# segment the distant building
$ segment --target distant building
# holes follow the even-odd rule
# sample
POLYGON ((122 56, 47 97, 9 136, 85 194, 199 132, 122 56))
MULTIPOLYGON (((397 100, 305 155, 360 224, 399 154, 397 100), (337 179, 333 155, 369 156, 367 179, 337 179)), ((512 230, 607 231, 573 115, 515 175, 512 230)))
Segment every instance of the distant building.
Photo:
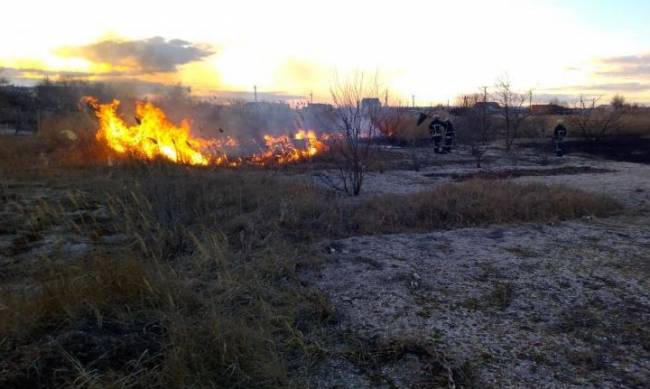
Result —
POLYGON ((561 115, 568 114, 570 110, 565 107, 555 104, 539 104, 535 105, 532 105, 530 109, 531 114, 538 115, 561 115))
POLYGON ((361 107, 362 111, 366 113, 377 110, 381 108, 381 102, 379 98, 363 98, 361 101, 361 107))
POLYGON ((478 109, 483 109, 485 108, 488 113, 494 113, 499 112, 501 111, 501 107, 498 102, 494 102, 486 101, 488 102, 479 101, 474 104, 474 107, 478 109))
POLYGON ((252 102, 246 102, 245 105, 246 107, 263 111, 268 110, 279 110, 277 109, 285 110, 290 110, 290 105, 286 103, 282 102, 257 101, 252 102))
POLYGON ((307 110, 313 112, 325 112, 332 111, 334 107, 330 104, 318 103, 310 103, 304 108, 307 110))

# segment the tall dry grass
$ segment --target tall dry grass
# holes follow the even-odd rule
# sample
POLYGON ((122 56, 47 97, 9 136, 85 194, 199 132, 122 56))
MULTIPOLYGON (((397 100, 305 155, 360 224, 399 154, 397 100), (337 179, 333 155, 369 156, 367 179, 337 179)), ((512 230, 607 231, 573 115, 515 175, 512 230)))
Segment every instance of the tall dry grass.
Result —
POLYGON ((173 284, 173 277, 168 269, 147 267, 144 262, 132 257, 122 259, 98 257, 85 262, 66 265, 43 265, 47 269, 39 273, 34 281, 36 287, 13 292, 3 291, 0 298, 4 306, 3 313, 0 317, 0 338, 16 341, 59 327, 67 321, 74 320, 85 315, 105 315, 115 308, 137 309, 141 307, 156 307, 166 304, 178 290, 173 284))
POLYGON ((383 232, 388 233, 477 226, 492 224, 560 221, 589 215, 596 216, 608 216, 619 212, 622 208, 617 202, 608 197, 562 186, 537 184, 522 184, 505 181, 472 180, 467 182, 447 184, 430 191, 404 195, 386 195, 373 198, 353 210, 352 219, 358 228, 356 232, 365 234, 383 232))
POLYGON ((54 176, 57 184, 85 195, 49 205, 25 209, 21 217, 27 221, 33 214, 33 225, 43 237, 65 224, 87 236, 100 236, 99 230, 123 236, 124 244, 105 247, 81 260, 50 258, 58 265, 34 270, 22 285, 0 288, 0 371, 13 371, 0 377, 0 386, 16 387, 34 384, 34 364, 38 364, 38 386, 151 387, 179 388, 186 387, 245 388, 301 387, 295 371, 324 352, 318 339, 332 311, 324 297, 299 282, 297 268, 319 257, 313 243, 352 235, 420 231, 500 223, 559 220, 588 215, 605 216, 620 210, 620 206, 608 198, 562 187, 515 183, 472 181, 442 186, 424 193, 381 196, 352 201, 303 181, 265 171, 190 168, 163 163, 131 163, 108 168, 89 167, 82 169, 49 167, 42 176, 54 176), (83 327, 84 335, 77 349, 91 348, 93 339, 107 337, 102 346, 108 352, 119 347, 124 335, 110 333, 102 323, 126 323, 140 332, 144 323, 159 323, 161 334, 142 346, 142 356, 114 353, 110 364, 66 349, 51 348, 49 339, 65 339, 83 327), (107 212, 102 220, 78 214, 101 206, 107 212))

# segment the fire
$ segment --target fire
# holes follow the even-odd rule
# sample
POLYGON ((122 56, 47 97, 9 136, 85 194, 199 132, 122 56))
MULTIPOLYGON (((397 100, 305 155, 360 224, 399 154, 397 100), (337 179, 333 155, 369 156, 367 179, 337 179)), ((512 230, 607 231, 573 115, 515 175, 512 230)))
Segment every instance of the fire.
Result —
POLYGON ((239 140, 229 136, 224 139, 207 139, 196 137, 191 134, 190 122, 186 119, 177 126, 168 119, 163 110, 148 102, 137 102, 136 107, 136 124, 128 125, 117 113, 120 104, 118 100, 105 104, 100 104, 95 98, 87 97, 83 101, 93 108, 99 122, 99 128, 96 135, 97 140, 105 144, 115 152, 149 160, 163 158, 177 163, 206 166, 210 165, 235 167, 247 163, 256 165, 283 164, 306 160, 327 151, 326 136, 319 137, 314 131, 300 129, 293 135, 263 135, 264 149, 247 156, 230 157, 231 152, 237 150, 241 145, 239 140))
POLYGON ((273 161, 279 164, 283 164, 308 159, 318 154, 327 150, 327 145, 319 140, 315 132, 310 130, 308 131, 300 129, 293 137, 293 140, 288 135, 277 136, 265 135, 264 139, 266 147, 266 151, 252 156, 250 160, 254 163, 263 165, 268 163, 268 161, 273 161), (300 141, 304 144, 302 148, 296 146, 296 141, 300 141))
POLYGON ((179 126, 172 124, 167 118, 164 112, 149 102, 138 102, 136 106, 136 119, 138 123, 131 126, 127 125, 123 119, 118 116, 117 112, 120 102, 116 100, 107 104, 100 104, 93 98, 87 98, 84 100, 94 108, 100 124, 96 137, 99 141, 103 142, 115 151, 122 154, 129 153, 148 159, 164 158, 174 162, 195 165, 208 165, 210 161, 209 155, 201 151, 211 146, 209 141, 193 137, 190 133, 190 122, 184 119, 179 126))

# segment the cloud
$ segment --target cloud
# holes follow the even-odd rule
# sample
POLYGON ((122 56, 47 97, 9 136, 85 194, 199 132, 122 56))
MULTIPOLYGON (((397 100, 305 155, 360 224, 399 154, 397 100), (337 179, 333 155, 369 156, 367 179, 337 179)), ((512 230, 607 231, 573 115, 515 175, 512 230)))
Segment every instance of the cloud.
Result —
POLYGON ((544 88, 548 91, 566 91, 589 92, 641 92, 650 91, 650 83, 634 82, 619 82, 617 83, 596 83, 588 85, 575 85, 552 88, 544 88))
MULTIPOLYGON (((14 78, 42 78, 46 77, 61 78, 84 78, 96 75, 88 72, 71 71, 49 70, 37 68, 27 68, 5 67, 0 67, 0 73, 5 77, 13 79, 14 78)), ((106 75, 119 75, 119 72, 111 72, 106 75)))
POLYGON ((639 92, 650 91, 650 83, 628 82, 623 82, 619 83, 603 83, 599 84, 587 85, 582 87, 583 90, 594 91, 617 92, 639 92))
POLYGON ((642 55, 633 55, 613 57, 603 59, 600 62, 621 65, 619 64, 637 65, 650 64, 650 54, 646 54, 642 55))
POLYGON ((650 53, 648 54, 622 56, 605 58, 600 60, 599 64, 604 65, 605 69, 597 71, 596 74, 604 76, 617 77, 624 77, 628 78, 635 77, 650 77, 650 53))
POLYGON ((82 46, 68 46, 59 48, 54 52, 59 56, 71 58, 83 58, 99 65, 110 65, 111 69, 133 74, 160 73, 167 73, 174 72, 182 65, 202 60, 214 54, 214 50, 211 46, 196 44, 178 39, 167 40, 161 37, 154 37, 149 39, 137 40, 106 40, 82 46))
POLYGON ((646 65, 630 66, 625 66, 617 68, 610 70, 598 71, 597 74, 602 76, 625 77, 645 77, 650 76, 650 63, 646 65))

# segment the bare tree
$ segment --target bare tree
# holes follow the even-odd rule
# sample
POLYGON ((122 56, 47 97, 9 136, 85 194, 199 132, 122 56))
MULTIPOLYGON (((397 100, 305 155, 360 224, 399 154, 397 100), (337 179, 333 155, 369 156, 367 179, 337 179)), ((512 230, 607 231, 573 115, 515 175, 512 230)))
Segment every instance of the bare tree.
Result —
POLYGON ((9 84, 9 80, 1 75, 2 71, 3 72, 2 68, 0 68, 0 87, 5 86, 9 84))
POLYGON ((332 101, 335 107, 333 118, 333 125, 338 134, 334 139, 333 151, 336 155, 339 171, 340 184, 328 180, 331 186, 348 194, 356 196, 360 194, 363 184, 368 162, 370 157, 373 138, 377 130, 377 119, 378 111, 376 107, 362 106, 362 99, 369 96, 377 96, 378 88, 376 80, 369 81, 364 78, 363 74, 359 73, 343 82, 336 80, 331 90, 332 101))
POLYGON ((584 138, 594 143, 599 141, 604 137, 615 134, 621 130, 624 124, 623 117, 626 112, 625 106, 616 108, 613 103, 611 108, 596 106, 601 97, 596 97, 588 99, 581 95, 579 100, 571 115, 567 119, 570 129, 574 130, 584 138))
POLYGON ((459 100, 461 123, 458 130, 459 141, 470 146, 471 153, 475 160, 476 168, 481 168, 484 156, 487 151, 489 144, 494 138, 494 125, 487 108, 487 101, 488 97, 487 88, 484 88, 482 93, 462 96, 459 100))
POLYGON ((624 96, 618 94, 614 96, 613 97, 610 103, 613 109, 618 110, 624 109, 627 106, 626 101, 624 96))
POLYGON ((524 107, 525 103, 532 101, 532 90, 524 94, 515 92, 512 88, 510 80, 505 76, 497 81, 496 88, 495 97, 497 101, 501 106, 501 111, 500 115, 503 120, 503 126, 506 151, 510 152, 514 141, 518 136, 519 129, 521 125, 528 117, 529 113, 524 107))

